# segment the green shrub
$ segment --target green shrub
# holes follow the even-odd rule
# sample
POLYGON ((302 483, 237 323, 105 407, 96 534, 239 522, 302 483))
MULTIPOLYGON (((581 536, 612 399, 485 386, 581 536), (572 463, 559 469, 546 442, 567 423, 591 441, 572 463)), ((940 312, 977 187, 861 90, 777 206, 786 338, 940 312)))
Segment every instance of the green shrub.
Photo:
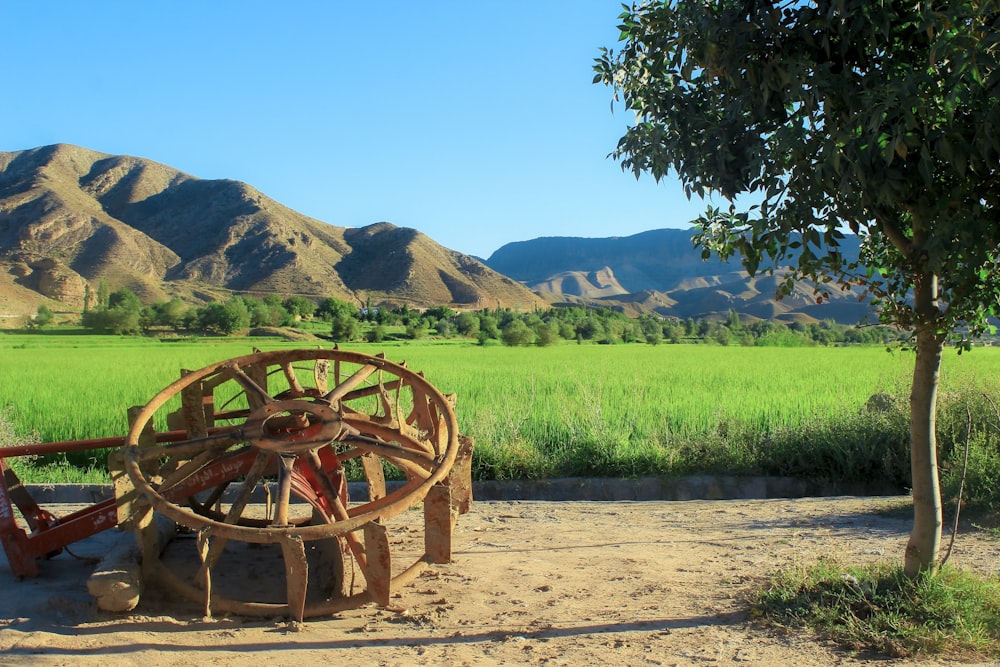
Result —
POLYGON ((942 477, 942 487, 946 502, 957 498, 961 486, 963 505, 990 513, 1000 513, 1000 414, 997 407, 1000 401, 995 392, 978 390, 973 387, 965 387, 958 391, 946 394, 941 401, 938 424, 942 477), (968 447, 968 457, 966 469, 966 451, 968 447))

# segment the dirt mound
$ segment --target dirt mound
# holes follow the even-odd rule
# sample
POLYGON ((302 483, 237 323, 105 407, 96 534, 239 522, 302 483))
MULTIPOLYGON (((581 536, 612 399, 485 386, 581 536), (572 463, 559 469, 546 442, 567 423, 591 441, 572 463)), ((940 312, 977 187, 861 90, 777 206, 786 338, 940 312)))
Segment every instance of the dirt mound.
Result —
POLYGON ((255 337, 259 336, 278 337, 292 341, 318 341, 322 340, 313 334, 286 327, 261 327, 249 330, 249 335, 255 337))

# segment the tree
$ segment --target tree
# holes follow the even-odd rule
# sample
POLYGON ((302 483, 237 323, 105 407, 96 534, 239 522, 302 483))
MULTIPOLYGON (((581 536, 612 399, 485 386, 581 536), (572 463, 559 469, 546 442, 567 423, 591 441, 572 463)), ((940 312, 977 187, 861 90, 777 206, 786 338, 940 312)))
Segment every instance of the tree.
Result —
POLYGON ((435 323, 433 327, 438 335, 444 338, 450 338, 452 330, 452 325, 449 319, 440 319, 435 323))
POLYGON ((149 319, 152 324, 169 327, 173 329, 177 329, 182 325, 187 308, 187 306, 180 297, 173 297, 169 301, 155 303, 150 306, 150 315, 149 319))
POLYGON ((426 333, 426 329, 421 318, 414 319, 411 319, 405 327, 405 334, 411 339, 416 340, 424 337, 426 333))
POLYGON ((37 308, 36 315, 30 321, 30 326, 42 328, 50 324, 54 319, 54 312, 45 305, 41 305, 37 308))
POLYGON ((327 297, 319 303, 314 315, 324 321, 332 321, 333 318, 341 309, 348 310, 354 307, 347 303, 332 297, 327 297))
POLYGON ((110 294, 107 298, 107 307, 110 309, 118 309, 131 312, 139 312, 142 308, 142 303, 138 296, 128 288, 122 288, 110 294))
POLYGON ((96 296, 98 308, 107 308, 110 290, 109 286, 105 278, 99 278, 97 294, 96 296))
POLYGON ((740 254, 747 271, 786 271, 782 289, 786 294, 801 279, 812 283, 819 302, 835 288, 862 288, 880 308, 882 320, 912 332, 916 349, 911 394, 911 462, 914 523, 904 556, 906 573, 934 572, 942 534, 935 426, 937 388, 943 347, 950 336, 963 345, 989 328, 987 318, 998 313, 1000 227, 996 213, 1000 198, 1000 7, 997 0, 977 0, 910 3, 837 0, 767 2, 722 0, 694 2, 670 1, 638 5, 621 15, 621 51, 604 50, 597 60, 595 80, 614 87, 614 97, 637 115, 612 155, 636 175, 648 173, 658 180, 674 170, 688 195, 719 194, 730 202, 728 212, 709 208, 695 237, 705 256, 740 254), (861 237, 861 259, 851 262, 838 251, 847 229, 861 237))
POLYGON ((199 311, 199 319, 201 326, 207 329, 213 329, 223 334, 232 334, 246 329, 250 326, 251 318, 251 313, 245 301, 239 297, 232 297, 223 304, 215 302, 208 304, 199 311))
POLYGON ((468 312, 462 312, 455 319, 455 329, 460 335, 471 338, 476 338, 480 331, 480 319, 476 314, 468 312))
POLYGON ((81 322, 83 326, 102 333, 123 334, 139 334, 142 329, 140 318, 142 308, 142 304, 138 297, 128 288, 122 288, 112 293, 108 293, 107 283, 102 279, 100 283, 99 298, 99 304, 96 309, 84 311, 81 318, 81 322))
POLYGON ((423 312, 423 316, 431 321, 436 322, 442 319, 452 319, 457 314, 454 310, 446 306, 436 306, 427 309, 423 312))
POLYGON ((307 319, 313 316, 317 309, 317 304, 311 300, 303 296, 297 295, 287 297, 282 303, 282 306, 295 318, 307 319))
POLYGON ((331 336, 335 342, 349 342, 357 339, 360 334, 360 324, 358 320, 343 312, 341 312, 335 315, 331 323, 331 336))
POLYGON ((90 310, 82 314, 81 322, 84 327, 102 333, 107 333, 119 335, 132 335, 141 333, 140 311, 126 309, 120 308, 103 308, 95 310, 90 310))
POLYGON ((554 321, 543 322, 539 320, 532 328, 534 335, 534 341, 537 346, 544 347, 552 345, 556 343, 560 340, 558 323, 554 321))
POLYGON ((509 322, 501 331, 501 341, 508 346, 526 346, 531 345, 534 340, 535 336, 534 332, 520 319, 516 319, 509 322))
POLYGON ((491 339, 498 339, 500 336, 500 331, 497 317, 486 314, 481 314, 479 318, 480 322, 479 326, 481 335, 491 339))
POLYGON ((380 324, 377 324, 371 328, 366 335, 367 342, 374 343, 380 343, 385 340, 386 330, 384 326, 380 324))
POLYGON ((603 327, 600 321, 596 317, 588 316, 579 322, 575 328, 576 333, 578 337, 585 340, 589 340, 595 338, 603 332, 603 327))
POLYGON ((250 327, 275 327, 292 321, 292 315, 279 303, 252 300, 246 301, 250 316, 250 327))

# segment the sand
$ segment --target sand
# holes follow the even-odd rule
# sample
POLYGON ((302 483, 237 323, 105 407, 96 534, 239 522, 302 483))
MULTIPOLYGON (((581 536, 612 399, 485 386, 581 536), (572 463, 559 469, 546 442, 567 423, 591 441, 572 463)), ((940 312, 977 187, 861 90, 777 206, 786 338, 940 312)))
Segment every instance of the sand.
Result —
MULTIPOLYGON (((402 611, 368 606, 296 625, 283 618, 216 617, 206 621, 197 606, 148 592, 133 613, 117 614, 100 611, 85 589, 93 565, 87 558, 104 552, 117 531, 109 531, 71 547, 77 558, 65 553, 42 564, 42 577, 17 581, 0 559, 0 665, 308 665, 329 663, 363 665, 790 665, 807 666, 854 665, 929 666, 957 664, 952 660, 921 657, 891 660, 849 653, 807 632, 768 628, 748 612, 748 592, 779 568, 806 565, 831 555, 846 561, 901 560, 910 522, 905 498, 838 498, 785 500, 654 502, 479 502, 458 521, 451 564, 432 566, 393 600, 402 611)), ((981 532, 960 535, 950 564, 986 573, 995 572, 1000 559, 1000 542, 981 532)))

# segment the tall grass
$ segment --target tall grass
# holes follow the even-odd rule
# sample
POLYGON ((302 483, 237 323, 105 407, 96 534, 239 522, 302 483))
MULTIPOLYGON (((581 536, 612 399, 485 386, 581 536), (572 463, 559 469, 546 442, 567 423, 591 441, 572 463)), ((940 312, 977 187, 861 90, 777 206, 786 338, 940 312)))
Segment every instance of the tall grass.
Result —
MULTIPOLYGON (((36 432, 43 442, 83 439, 123 435, 128 429, 126 411, 130 406, 143 405, 161 389, 177 379, 182 368, 196 369, 222 359, 251 353, 257 342, 209 339, 175 343, 162 343, 154 339, 134 337, 88 336, 58 337, 0 336, 0 405, 9 408, 20 430, 36 432)), ((267 349, 283 345, 272 341, 267 349)))
POLYGON ((477 474, 483 477, 514 478, 583 475, 627 476, 657 473, 678 474, 696 472, 783 472, 781 460, 771 460, 776 447, 806 429, 818 430, 855 421, 868 398, 878 392, 898 393, 906 379, 909 360, 880 349, 814 349, 728 348, 693 346, 566 346, 548 349, 471 348, 450 353, 451 365, 432 369, 434 350, 416 349, 406 351, 437 385, 458 394, 462 429, 477 441, 477 474))
MULTIPOLYGON (((913 361, 912 354, 875 348, 738 348, 690 345, 565 345, 542 348, 481 347, 468 343, 425 341, 415 343, 351 344, 351 350, 382 352, 392 361, 405 361, 445 393, 456 393, 460 430, 476 440, 474 472, 477 478, 542 478, 558 476, 627 476, 713 472, 786 474, 843 479, 903 480, 907 473, 906 401, 913 361), (897 396, 897 408, 884 413, 864 410, 868 397, 881 392, 897 396)), ((304 344, 268 339, 164 342, 139 338, 0 335, 0 402, 19 433, 36 433, 42 441, 59 441, 125 434, 127 407, 144 403, 178 376, 180 368, 193 369, 253 350, 300 347, 304 344)), ((978 349, 960 356, 949 350, 943 372, 943 396, 969 386, 987 388, 1000 369, 1000 350, 978 349)))

